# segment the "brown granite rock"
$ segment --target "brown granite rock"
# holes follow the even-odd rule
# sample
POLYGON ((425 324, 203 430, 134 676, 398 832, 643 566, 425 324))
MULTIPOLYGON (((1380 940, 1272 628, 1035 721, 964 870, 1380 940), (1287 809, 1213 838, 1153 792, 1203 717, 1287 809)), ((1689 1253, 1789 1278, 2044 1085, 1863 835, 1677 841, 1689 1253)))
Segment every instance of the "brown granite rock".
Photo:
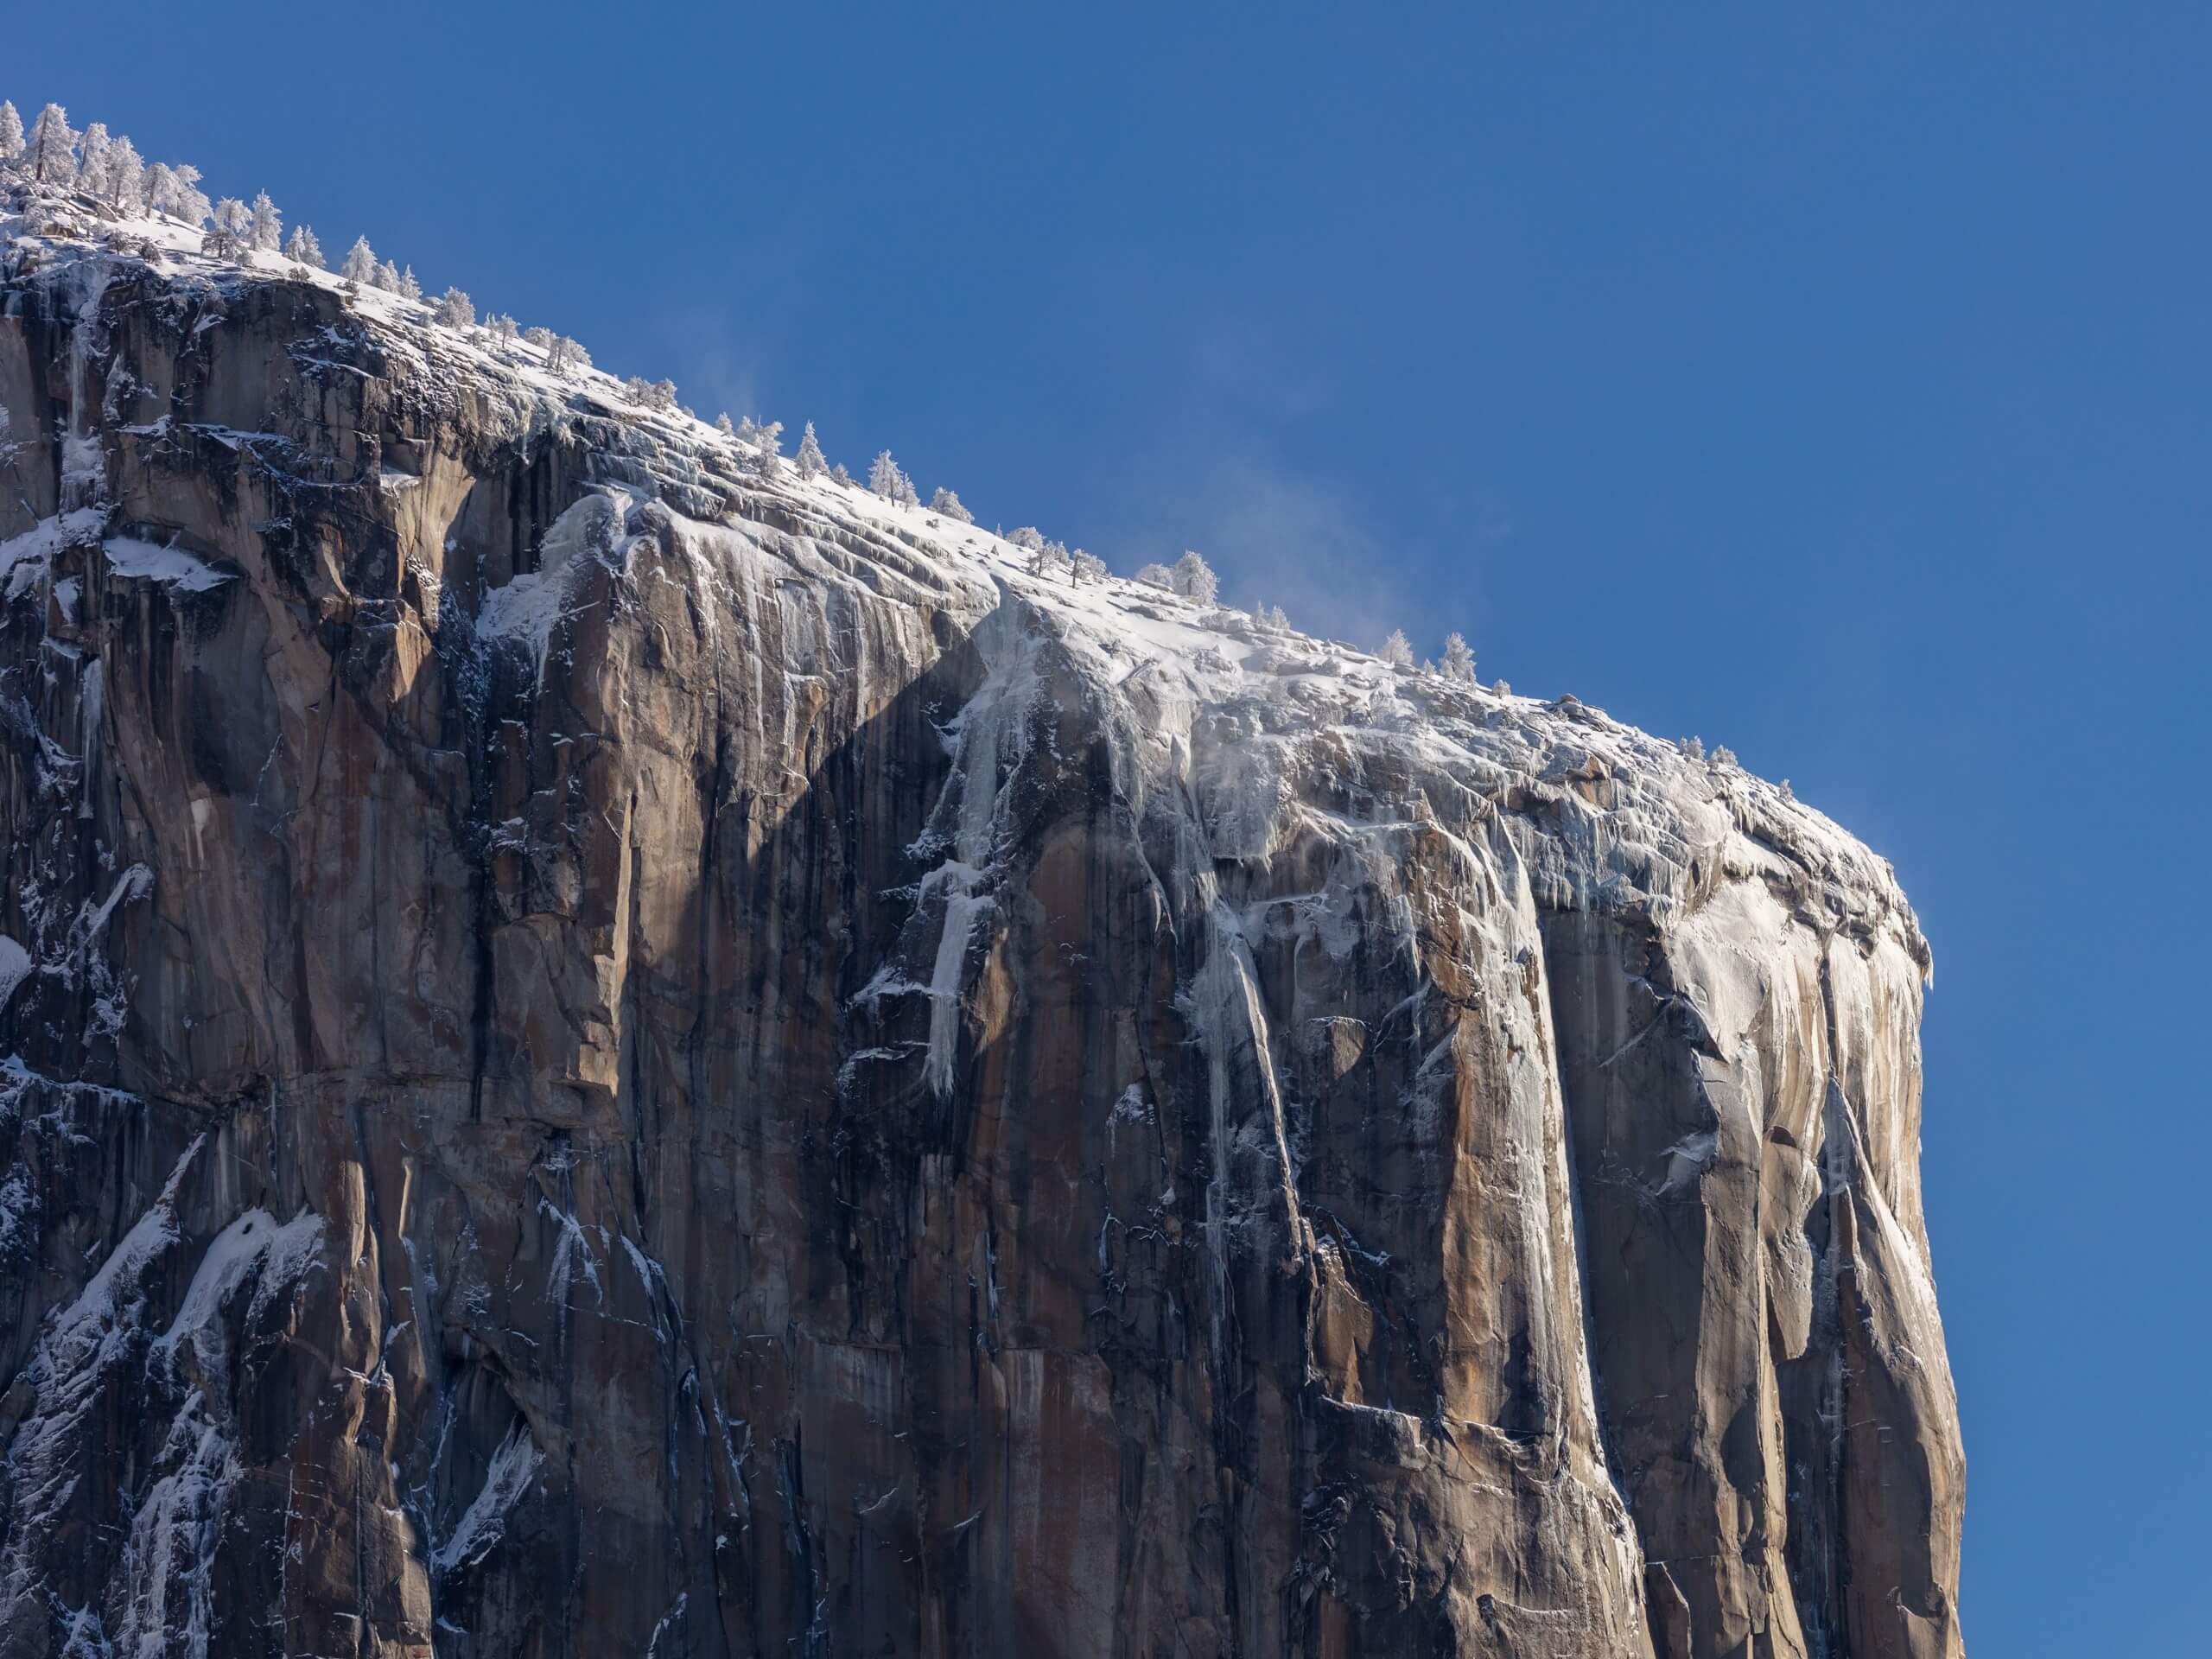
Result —
POLYGON ((0 1648, 10 1655, 1046 1655, 1953 1656, 1963 1467, 1916 1182, 1923 938, 1885 864, 1784 794, 1575 704, 1491 695, 1117 582, 1070 590, 970 528, 752 463, 695 424, 335 283, 22 237, 0 267, 0 817, 8 830, 0 983, 0 1648))

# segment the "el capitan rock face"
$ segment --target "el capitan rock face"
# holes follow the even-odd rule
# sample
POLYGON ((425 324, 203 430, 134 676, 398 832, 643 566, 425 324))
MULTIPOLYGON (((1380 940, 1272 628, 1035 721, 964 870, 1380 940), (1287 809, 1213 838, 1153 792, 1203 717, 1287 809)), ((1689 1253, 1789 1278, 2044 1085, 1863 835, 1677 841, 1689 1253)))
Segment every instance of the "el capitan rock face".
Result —
POLYGON ((0 272, 0 810, 9 833, 0 934, 0 1649, 10 1655, 1085 1655, 1952 1656, 1963 1467, 1918 1192, 1919 1021, 1929 953, 1887 866, 1814 811, 1580 705, 1491 694, 1118 582, 1071 588, 983 531, 752 461, 702 428, 331 280, 98 247, 94 223, 10 240, 0 272))

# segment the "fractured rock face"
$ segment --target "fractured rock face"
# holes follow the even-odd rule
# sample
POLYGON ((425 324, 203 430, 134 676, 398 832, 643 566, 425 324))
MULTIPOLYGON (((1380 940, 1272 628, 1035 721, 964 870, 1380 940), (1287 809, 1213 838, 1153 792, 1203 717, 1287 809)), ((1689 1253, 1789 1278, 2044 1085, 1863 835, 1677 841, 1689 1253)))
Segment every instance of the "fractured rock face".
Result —
POLYGON ((1071 588, 980 530, 758 464, 695 423, 333 282, 24 237, 7 244, 0 330, 0 799, 10 859, 0 925, 0 1649, 10 1653, 1205 1655, 1952 1656, 1963 1467, 1917 1187, 1918 1026, 1929 952, 1887 867, 1814 811, 1580 705, 1491 695, 1119 582, 1071 588))

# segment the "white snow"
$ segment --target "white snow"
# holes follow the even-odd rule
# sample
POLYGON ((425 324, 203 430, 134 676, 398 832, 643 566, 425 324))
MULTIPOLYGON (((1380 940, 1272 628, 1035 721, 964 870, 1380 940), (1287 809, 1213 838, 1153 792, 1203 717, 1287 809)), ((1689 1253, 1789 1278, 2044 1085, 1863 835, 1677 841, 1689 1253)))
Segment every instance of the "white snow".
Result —
POLYGON ((441 1573, 480 1560, 503 1537, 507 1515, 524 1494, 544 1459, 524 1421, 517 1419, 489 1461, 484 1484, 446 1540, 431 1551, 430 1563, 441 1573))
POLYGON ((216 570, 185 550, 124 537, 109 537, 101 544, 111 570, 124 576, 157 582, 187 592, 204 592, 236 579, 232 575, 216 570))
POLYGON ((315 1262, 323 1227, 320 1217, 308 1210, 280 1226, 266 1211, 253 1209, 242 1213, 210 1243, 174 1319, 153 1346, 156 1355, 173 1355, 181 1343, 191 1343, 200 1364, 209 1368, 222 1363, 225 1337, 219 1314, 249 1278, 255 1281, 254 1294, 244 1316, 249 1323, 260 1318, 269 1306, 296 1285, 315 1262))
POLYGON ((626 491, 611 489, 587 494, 563 512, 543 536, 537 569, 516 576, 487 595, 476 623, 478 637, 485 641, 505 640, 521 644, 530 653, 535 676, 541 678, 554 630, 566 610, 571 584, 583 558, 612 551, 623 532, 624 521, 634 499, 626 491))
POLYGON ((0 575, 7 578, 6 598, 14 599, 42 574, 46 563, 61 549, 95 540, 108 515, 105 507, 80 507, 41 519, 30 529, 0 542, 0 575))
POLYGON ((16 988, 32 971, 32 959, 29 953, 22 944, 10 936, 0 934, 0 1007, 3 1007, 16 988))

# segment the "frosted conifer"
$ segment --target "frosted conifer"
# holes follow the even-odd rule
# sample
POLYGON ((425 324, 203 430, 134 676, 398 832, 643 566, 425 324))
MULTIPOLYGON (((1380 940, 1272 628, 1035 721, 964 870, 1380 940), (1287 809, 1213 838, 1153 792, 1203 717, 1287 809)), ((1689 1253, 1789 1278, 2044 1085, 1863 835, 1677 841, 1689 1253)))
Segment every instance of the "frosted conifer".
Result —
POLYGON ((373 285, 380 290, 394 293, 399 292, 401 284, 400 272, 392 262, 386 260, 377 264, 372 279, 373 285))
POLYGON ((911 483, 896 464, 888 448, 880 453, 871 467, 868 487, 874 493, 894 502, 903 502, 912 498, 913 493, 911 483))
POLYGON ((961 501, 956 492, 940 486, 935 492, 929 504, 930 512, 963 524, 973 524, 973 515, 961 501))
POLYGON ((534 325, 522 331, 521 338, 524 341, 542 350, 550 351, 555 343, 556 337, 551 330, 543 326, 534 325))
POLYGON ((359 283, 376 285, 379 265, 366 237, 358 238, 346 254, 341 268, 341 276, 346 280, 359 283))
POLYGON ((1173 591, 1201 605, 1211 605, 1216 602, 1218 593, 1218 580, 1202 556, 1194 550, 1185 550, 1172 570, 1173 591))
POLYGON ((485 326, 493 340, 501 347, 511 346, 518 340, 518 328, 515 320, 508 314, 493 314, 487 317, 485 326))
POLYGON ((23 156, 25 136, 20 115, 11 101, 0 100, 0 165, 14 164, 23 156))
POLYGON ((420 301, 423 291, 419 282, 415 276, 410 264, 403 270, 398 278, 397 289, 404 299, 411 301, 420 301))
POLYGON ((213 210, 213 224, 203 238, 203 251, 224 258, 236 258, 245 251, 251 218, 245 204, 236 198, 223 198, 217 202, 213 210))
POLYGON ((144 207, 144 164, 132 141, 127 136, 116 138, 109 148, 99 187, 99 194, 109 204, 126 214, 136 215, 144 207))
POLYGON ((41 109, 26 142, 23 163, 34 181, 60 184, 74 176, 76 134, 69 125, 65 108, 51 102, 41 109))
POLYGON ((830 475, 833 482, 849 488, 858 488, 858 481, 841 462, 830 467, 830 475))
MULTIPOLYGON (((195 228, 207 221, 213 214, 213 204, 208 197, 196 188, 188 188, 183 191, 177 216, 186 226, 195 228)), ((196 181, 196 169, 179 168, 179 173, 191 174, 196 181)))
POLYGON ((1141 566, 1136 573, 1135 579, 1140 583, 1171 591, 1174 589, 1174 573, 1166 565, 1154 562, 1141 566))
POLYGON ((247 235, 251 246, 257 251, 276 253, 280 251, 283 239, 281 213, 265 190, 257 194, 250 209, 250 225, 247 235))
POLYGON ((808 421, 804 426, 801 441, 796 457, 796 464, 802 477, 810 480, 827 470, 826 459, 817 438, 812 423, 808 421))
POLYGON ((450 286, 435 304, 432 321, 441 325, 453 329, 466 329, 475 326, 475 311, 470 297, 458 288, 450 286))
POLYGON ((147 167, 144 181, 145 205, 152 212, 162 215, 174 213, 181 199, 182 186, 176 169, 164 163, 156 162, 147 167))
POLYGON ((90 123, 80 137, 76 170, 77 181, 81 188, 94 194, 99 194, 112 141, 105 123, 90 123))
POLYGON ((588 371, 592 365, 588 353, 575 339, 565 336, 555 336, 548 348, 546 369, 553 374, 580 373, 588 371))
POLYGON ((1394 629, 1387 638, 1379 653, 1385 663, 1395 668, 1411 669, 1414 660, 1409 641, 1402 630, 1394 629))
POLYGON ((1446 677, 1472 683, 1475 677, 1475 657, 1462 634, 1455 632, 1447 636, 1443 659, 1443 672, 1446 677))
POLYGON ((286 243, 283 251, 286 257, 296 264, 315 269, 324 268, 324 257, 317 238, 310 227, 303 225, 295 227, 286 243))
POLYGON ((156 164, 147 169, 145 182, 146 206, 156 213, 174 217, 190 227, 196 227, 207 219, 212 210, 208 199, 196 188, 200 176, 197 168, 187 164, 156 164))

